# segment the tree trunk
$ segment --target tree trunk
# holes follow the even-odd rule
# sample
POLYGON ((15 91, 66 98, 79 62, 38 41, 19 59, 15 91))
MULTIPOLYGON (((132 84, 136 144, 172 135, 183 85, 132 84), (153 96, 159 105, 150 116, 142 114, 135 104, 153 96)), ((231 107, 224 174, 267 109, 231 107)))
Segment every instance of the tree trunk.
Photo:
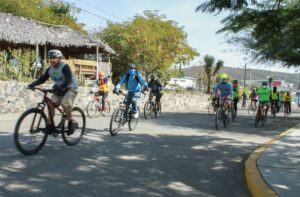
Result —
POLYGON ((210 94, 211 78, 211 76, 210 75, 206 76, 208 77, 207 88, 207 94, 210 94))

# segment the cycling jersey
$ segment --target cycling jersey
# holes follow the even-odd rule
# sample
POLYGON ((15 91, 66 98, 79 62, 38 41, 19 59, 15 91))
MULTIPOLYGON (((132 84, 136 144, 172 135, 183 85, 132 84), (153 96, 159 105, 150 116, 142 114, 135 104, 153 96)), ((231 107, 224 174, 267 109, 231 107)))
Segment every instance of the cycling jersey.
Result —
POLYGON ((158 80, 150 80, 149 84, 148 85, 149 89, 150 88, 152 92, 156 93, 160 93, 162 89, 162 85, 160 81, 158 80))
POLYGON ((292 98, 291 95, 285 95, 284 97, 286 102, 291 102, 292 98))
POLYGON ((234 98, 238 98, 239 96, 240 87, 236 84, 234 84, 233 87, 233 96, 234 98))
POLYGON ((271 89, 270 87, 262 88, 262 87, 258 89, 259 100, 262 102, 268 102, 270 101, 270 97, 271 89))
POLYGON ((147 82, 143 79, 142 75, 133 69, 130 69, 121 79, 116 86, 116 89, 120 89, 121 86, 126 82, 128 82, 128 92, 132 93, 141 92, 143 85, 146 89, 148 87, 147 82))
POLYGON ((78 87, 77 81, 72 73, 70 68, 69 65, 68 65, 64 63, 62 61, 58 67, 50 66, 42 76, 36 81, 32 83, 32 86, 36 86, 41 84, 45 82, 49 79, 49 77, 54 81, 55 85, 62 89, 63 90, 67 89, 76 90, 78 87))
POLYGON ((276 93, 272 92, 271 97, 272 100, 274 101, 279 100, 279 93, 276 93))
POLYGON ((222 83, 218 83, 215 87, 215 90, 214 91, 216 95, 219 90, 219 96, 222 97, 227 97, 231 96, 232 98, 233 94, 233 91, 232 84, 230 82, 224 83, 226 84, 222 83))
POLYGON ((105 79, 101 79, 97 80, 97 84, 99 88, 99 91, 102 92, 109 92, 108 79, 109 78, 103 78, 105 79))

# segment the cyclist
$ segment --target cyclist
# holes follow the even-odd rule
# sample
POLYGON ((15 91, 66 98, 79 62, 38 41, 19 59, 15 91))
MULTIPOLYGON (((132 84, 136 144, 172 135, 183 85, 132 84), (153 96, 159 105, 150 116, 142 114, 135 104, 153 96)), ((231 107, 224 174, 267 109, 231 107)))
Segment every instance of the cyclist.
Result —
MULTIPOLYGON (((68 64, 65 64, 62 60, 63 55, 60 50, 53 49, 48 52, 47 57, 48 55, 50 65, 44 74, 38 79, 34 82, 28 85, 28 88, 32 89, 36 86, 45 83, 50 77, 54 82, 53 88, 54 92, 51 99, 56 105, 62 105, 64 113, 66 114, 68 121, 68 128, 67 135, 71 135, 75 129, 75 125, 72 119, 72 114, 71 114, 74 101, 78 93, 78 87, 77 82, 68 64)), ((50 128, 50 132, 55 130, 54 116, 55 114, 55 107, 51 103, 47 103, 49 104, 49 118, 51 123, 50 128)))
POLYGON ((240 97, 240 86, 238 84, 238 80, 233 80, 233 94, 234 108, 235 116, 237 113, 237 105, 239 101, 240 97))
POLYGON ((291 114, 291 106, 292 96, 291 96, 289 91, 287 91, 284 97, 285 103, 285 107, 288 107, 288 113, 291 114))
POLYGON ((148 82, 148 86, 151 90, 150 93, 151 93, 156 97, 156 101, 158 105, 159 106, 161 98, 163 94, 162 92, 161 94, 161 91, 163 87, 161 83, 158 79, 156 79, 155 75, 152 74, 151 77, 151 79, 149 83, 148 82))
POLYGON ((251 93, 250 95, 251 103, 252 108, 256 108, 256 106, 258 99, 258 95, 256 89, 257 88, 254 88, 251 93))
POLYGON ((147 83, 142 76, 137 70, 136 72, 136 65, 132 63, 129 64, 129 69, 127 72, 121 79, 116 86, 114 90, 114 92, 119 93, 119 91, 121 87, 124 83, 127 83, 128 94, 127 96, 126 113, 129 107, 131 103, 132 105, 133 117, 138 119, 139 115, 138 106, 139 100, 141 96, 142 88, 143 88, 148 91, 148 87, 147 83))
POLYGON ((98 91, 96 95, 98 96, 102 96, 102 106, 101 111, 105 111, 105 100, 107 99, 109 92, 109 87, 108 83, 110 76, 106 77, 105 76, 104 72, 99 72, 98 76, 99 78, 96 82, 96 83, 98 86, 98 91))
POLYGON ((285 101, 285 93, 286 92, 282 91, 280 93, 280 105, 281 111, 284 111, 284 109, 285 105, 284 107, 285 101))
POLYGON ((265 81, 263 82, 262 83, 262 87, 259 87, 257 92, 259 96, 259 106, 264 106, 268 107, 266 109, 265 115, 267 115, 267 111, 268 113, 270 99, 271 89, 268 85, 268 83, 269 82, 265 81))
POLYGON ((245 109, 246 107, 247 95, 245 91, 243 91, 242 97, 243 101, 242 104, 242 108, 245 109))
POLYGON ((214 89, 215 94, 219 99, 219 104, 224 104, 226 105, 228 110, 231 111, 231 99, 233 95, 233 88, 231 83, 229 82, 228 81, 229 78, 227 74, 221 74, 219 77, 219 81, 216 85, 214 89))
POLYGON ((279 99, 280 97, 278 92, 277 91, 277 87, 273 87, 273 92, 272 90, 270 98, 271 100, 271 107, 272 109, 275 104, 276 109, 276 113, 280 112, 279 111, 279 99))

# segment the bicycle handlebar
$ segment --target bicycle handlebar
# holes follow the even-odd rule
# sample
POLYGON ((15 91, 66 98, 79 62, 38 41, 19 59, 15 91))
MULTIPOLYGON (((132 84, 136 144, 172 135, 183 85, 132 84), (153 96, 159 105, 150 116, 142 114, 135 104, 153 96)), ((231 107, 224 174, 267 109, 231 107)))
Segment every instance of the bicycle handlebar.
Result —
POLYGON ((32 88, 28 88, 34 91, 37 90, 38 90, 44 93, 53 93, 56 91, 53 89, 46 89, 35 87, 32 88))

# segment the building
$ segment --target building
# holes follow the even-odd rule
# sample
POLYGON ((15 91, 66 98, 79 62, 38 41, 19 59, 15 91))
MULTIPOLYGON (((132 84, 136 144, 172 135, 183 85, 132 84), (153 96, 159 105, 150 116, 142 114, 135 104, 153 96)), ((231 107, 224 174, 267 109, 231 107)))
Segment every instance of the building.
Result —
POLYGON ((190 89, 188 88, 195 89, 196 89, 197 83, 197 79, 192 77, 184 77, 180 78, 171 78, 168 82, 166 88, 167 89, 176 89, 177 87, 181 87, 185 89, 190 89))
MULTIPOLYGON (((54 48, 62 51, 68 64, 70 65, 72 70, 76 73, 78 78, 87 78, 96 75, 96 72, 101 70, 106 72, 110 72, 111 68, 110 60, 109 56, 116 53, 108 45, 101 41, 92 39, 92 38, 66 26, 48 24, 32 20, 33 19, 13 15, 8 13, 0 13, 0 50, 8 51, 12 49, 28 48, 36 51, 36 59, 43 64, 39 66, 43 70, 47 63, 47 51, 54 48), (104 56, 108 56, 108 62, 104 62, 100 63, 99 59, 101 55, 104 56), (94 56, 94 61, 88 61, 84 60, 85 55, 94 56)), ((38 69, 38 65, 34 69, 38 69)))

